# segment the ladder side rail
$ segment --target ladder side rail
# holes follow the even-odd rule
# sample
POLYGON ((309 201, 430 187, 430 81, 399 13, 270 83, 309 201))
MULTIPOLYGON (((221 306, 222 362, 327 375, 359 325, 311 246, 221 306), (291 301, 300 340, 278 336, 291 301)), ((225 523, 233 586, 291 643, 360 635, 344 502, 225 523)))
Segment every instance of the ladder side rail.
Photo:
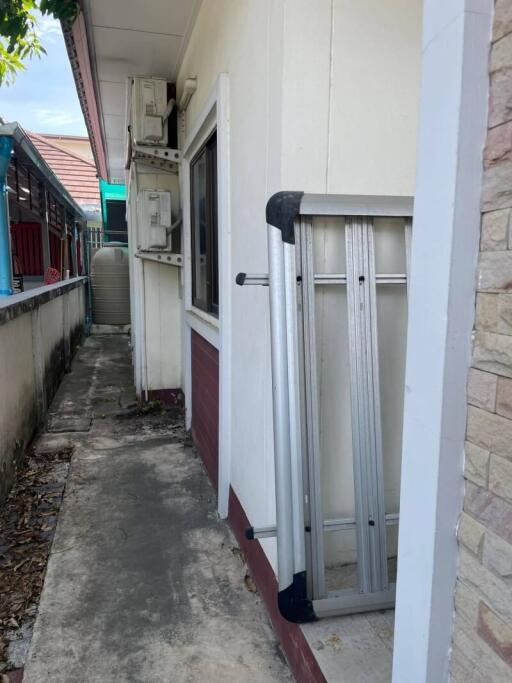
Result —
POLYGON ((313 595, 313 554, 311 534, 306 529, 310 530, 312 522, 310 487, 310 480, 308 450, 308 427, 307 423, 308 415, 307 409, 306 386, 305 348, 304 331, 305 327, 304 318, 303 260, 302 256, 303 248, 302 219, 298 219, 296 230, 296 245, 297 293, 297 333, 299 388, 300 432, 300 441, 302 464, 302 486, 304 525, 306 576, 307 583, 306 588, 308 597, 313 595))
POLYGON ((388 584, 386 550, 386 522, 384 500, 378 354, 376 295, 373 237, 373 220, 369 217, 347 217, 346 226, 347 270, 347 291, 349 330, 354 478, 356 509, 356 532, 358 555, 357 561, 360 591, 364 593, 386 590, 388 584))
POLYGON ((373 580, 375 573, 375 562, 371 524, 375 524, 375 516, 373 494, 372 462, 374 437, 370 406, 371 384, 370 370, 371 366, 368 356, 369 338, 368 322, 369 306, 367 285, 366 234, 364 218, 358 217, 354 223, 354 238, 356 253, 357 270, 353 279, 357 281, 356 298, 357 303, 355 311, 357 340, 356 344, 357 362, 357 380, 359 388, 357 408, 359 412, 360 440, 360 451, 362 474, 361 484, 363 497, 364 515, 358 522, 365 530, 365 538, 368 561, 364 568, 368 592, 373 591, 373 580))
POLYGON ((311 216, 302 216, 300 224, 302 289, 302 309, 305 382, 304 390, 306 409, 305 421, 307 426, 307 452, 309 483, 309 489, 311 565, 312 573, 311 581, 313 598, 320 598, 326 595, 325 577, 324 536, 320 457, 319 412, 319 396, 317 374, 315 297, 313 253, 313 228, 311 216))
POLYGON ((290 444, 293 532, 294 574, 304 573, 306 569, 305 548, 305 534, 303 482, 302 465, 302 437, 300 407, 298 340, 296 248, 294 244, 283 243, 286 310, 287 348, 289 403, 290 444))
MULTIPOLYGON (((410 287, 411 279, 411 258, 412 240, 413 220, 413 216, 406 216, 404 219, 405 254, 405 262, 406 268, 404 284, 406 285, 406 297, 407 315, 409 315, 410 287)), ((395 523, 399 525, 399 513, 391 515, 387 513, 386 518, 393 516, 396 520, 395 523)))
POLYGON ((280 230, 269 224, 268 230, 269 290, 271 328, 271 353, 272 375, 273 413, 276 508, 278 575, 278 587, 279 593, 288 589, 293 585, 293 527, 290 450, 289 410, 287 351, 286 309, 284 271, 283 245, 280 230))
POLYGON ((370 529, 370 539, 372 546, 372 591, 385 591, 388 587, 386 524, 384 490, 380 388, 377 315, 374 232, 373 218, 365 218, 363 224, 363 250, 365 265, 365 292, 367 300, 367 313, 365 317, 367 344, 367 385, 369 420, 369 436, 371 440, 371 447, 368 452, 369 504, 371 504, 374 524, 370 529))
POLYGON ((359 320, 358 312, 360 307, 359 296, 359 273, 360 269, 359 256, 360 250, 357 243, 357 238, 359 233, 356 221, 353 217, 346 217, 346 224, 347 295, 349 350, 351 410, 355 504, 357 559, 357 565, 359 588, 362 593, 366 593, 370 591, 371 582, 368 570, 370 559, 368 532, 368 514, 364 483, 366 475, 366 469, 364 461, 364 426, 361 422, 364 418, 363 407, 361 403, 362 388, 360 379, 361 375, 359 320))
POLYGON ((411 256, 412 240, 412 217, 406 217, 404 220, 405 240, 406 258, 406 269, 407 289, 409 295, 410 271, 411 256))

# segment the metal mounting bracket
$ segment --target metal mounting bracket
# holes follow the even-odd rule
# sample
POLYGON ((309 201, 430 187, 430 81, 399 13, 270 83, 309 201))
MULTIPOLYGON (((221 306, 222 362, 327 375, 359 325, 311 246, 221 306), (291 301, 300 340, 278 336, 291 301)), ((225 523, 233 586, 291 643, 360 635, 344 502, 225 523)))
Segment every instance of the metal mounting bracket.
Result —
POLYGON ((139 251, 134 254, 135 257, 138 258, 158 263, 164 265, 168 265, 178 267, 183 267, 183 257, 181 254, 177 254, 169 252, 145 252, 139 251))
POLYGON ((138 145, 131 145, 132 160, 141 162, 147 165, 153 166, 167 172, 178 173, 180 161, 182 160, 181 151, 169 148, 138 145))

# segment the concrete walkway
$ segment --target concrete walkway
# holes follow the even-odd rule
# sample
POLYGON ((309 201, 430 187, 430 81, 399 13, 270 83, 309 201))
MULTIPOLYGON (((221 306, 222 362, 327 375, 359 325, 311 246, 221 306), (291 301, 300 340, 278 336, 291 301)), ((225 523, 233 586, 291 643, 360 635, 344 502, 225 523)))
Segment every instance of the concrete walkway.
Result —
POLYGON ((24 678, 24 683, 96 683, 275 682, 292 680, 269 625, 260 599, 244 583, 245 565, 226 525, 218 520, 215 509, 215 497, 201 463, 187 442, 180 416, 156 410, 140 416, 135 405, 128 342, 125 336, 90 336, 56 396, 40 448, 62 441, 75 445, 65 497, 52 550, 24 678))

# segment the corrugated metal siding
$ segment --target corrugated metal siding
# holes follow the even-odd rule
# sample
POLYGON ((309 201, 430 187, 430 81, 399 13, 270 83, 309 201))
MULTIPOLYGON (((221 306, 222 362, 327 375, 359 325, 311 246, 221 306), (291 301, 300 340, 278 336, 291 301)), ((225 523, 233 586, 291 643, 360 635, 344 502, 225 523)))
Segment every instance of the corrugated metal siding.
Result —
POLYGON ((218 484, 218 444, 219 422, 219 360, 218 351, 203 338, 192 330, 191 337, 192 393, 192 434, 193 440, 203 460, 210 478, 216 489, 218 484))

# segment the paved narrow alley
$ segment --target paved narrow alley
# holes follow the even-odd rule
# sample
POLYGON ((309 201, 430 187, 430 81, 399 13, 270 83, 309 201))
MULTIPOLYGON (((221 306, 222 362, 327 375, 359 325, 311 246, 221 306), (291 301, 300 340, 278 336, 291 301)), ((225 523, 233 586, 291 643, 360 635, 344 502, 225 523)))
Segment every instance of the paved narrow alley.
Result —
POLYGON ((71 444, 74 448, 66 492, 51 553, 33 637, 24 676, 25 683, 144 682, 268 682, 292 680, 258 596, 252 592, 241 555, 226 525, 217 518, 215 496, 198 456, 187 441, 180 414, 162 410, 158 404, 141 414, 135 402, 127 336, 89 336, 60 388, 49 413, 47 432, 40 438, 39 447, 71 444))

